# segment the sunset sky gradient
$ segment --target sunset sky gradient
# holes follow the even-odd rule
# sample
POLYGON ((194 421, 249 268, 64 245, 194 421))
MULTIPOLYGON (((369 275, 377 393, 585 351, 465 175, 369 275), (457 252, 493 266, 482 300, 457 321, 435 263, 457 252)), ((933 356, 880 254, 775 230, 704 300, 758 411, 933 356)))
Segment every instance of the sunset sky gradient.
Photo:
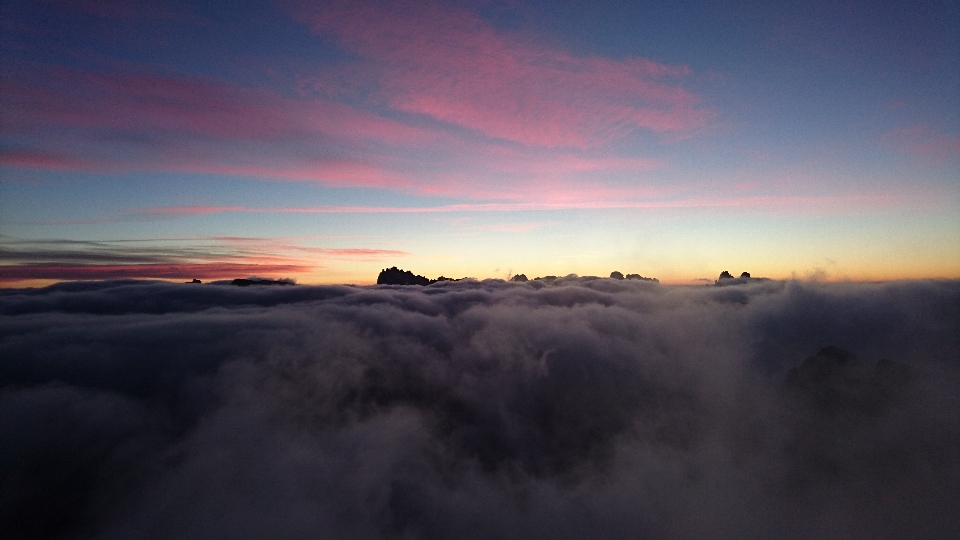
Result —
POLYGON ((696 283, 726 270, 781 279, 868 280, 960 277, 960 5, 955 2, 669 2, 267 2, 125 2, 9 0, 3 3, 0 61, 0 285, 19 287, 72 279, 290 277, 302 283, 373 283, 381 268, 396 265, 427 276, 608 275, 612 270, 658 277, 664 283, 696 283))

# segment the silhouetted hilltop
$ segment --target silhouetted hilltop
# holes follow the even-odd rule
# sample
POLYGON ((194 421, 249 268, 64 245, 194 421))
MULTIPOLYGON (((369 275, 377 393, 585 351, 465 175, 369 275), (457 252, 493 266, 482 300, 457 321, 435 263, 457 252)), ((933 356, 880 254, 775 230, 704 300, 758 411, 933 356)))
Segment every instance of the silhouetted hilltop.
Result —
POLYGON ((378 276, 377 285, 417 285, 424 286, 439 282, 454 281, 458 281, 461 279, 449 278, 443 276, 433 279, 429 279, 423 276, 414 274, 410 271, 402 270, 394 266, 390 268, 382 270, 378 276))
POLYGON ((762 282, 765 281, 769 281, 769 278, 760 277, 756 278, 751 277, 750 272, 742 272, 739 278, 735 278, 727 270, 721 272, 718 279, 714 282, 714 286, 740 285, 742 284, 762 282))
POLYGON ((428 278, 418 275, 416 275, 409 271, 400 270, 396 266, 382 270, 378 276, 377 280, 377 284, 397 285, 427 285, 431 282, 428 278))
MULTIPOLYGON (((379 273, 376 284, 381 285, 415 285, 424 286, 440 282, 451 281, 459 281, 466 278, 455 279, 442 276, 435 279, 430 279, 407 270, 402 270, 395 266, 383 270, 379 273)), ((579 276, 574 273, 563 277, 552 275, 534 278, 533 281, 537 281, 552 285, 558 285, 565 282, 583 282, 593 280, 604 279, 596 276, 579 276)), ((610 279, 624 280, 622 279, 646 281, 659 284, 658 278, 645 277, 638 274, 628 274, 624 276, 620 271, 613 271, 610 275, 610 279)), ((521 273, 511 277, 508 281, 522 283, 531 281, 526 275, 521 273)))
MULTIPOLYGON (((586 280, 603 279, 595 276, 579 276, 571 274, 562 278, 552 275, 534 278, 534 281, 540 281, 549 284, 556 284, 565 280, 575 279, 576 280, 586 280)), ((642 276, 638 274, 627 274, 625 277, 620 271, 612 271, 609 279, 624 280, 622 279, 647 281, 655 283, 659 283, 658 278, 651 278, 642 276)), ((513 281, 521 281, 515 277, 513 281)), ((525 275, 523 281, 526 281, 525 275)))
MULTIPOLYGON (((274 280, 263 278, 255 278, 251 277, 246 279, 239 278, 231 281, 232 285, 244 287, 249 286, 292 285, 296 285, 292 280, 284 278, 285 279, 274 280)), ((195 279, 194 283, 198 283, 199 281, 195 279)))

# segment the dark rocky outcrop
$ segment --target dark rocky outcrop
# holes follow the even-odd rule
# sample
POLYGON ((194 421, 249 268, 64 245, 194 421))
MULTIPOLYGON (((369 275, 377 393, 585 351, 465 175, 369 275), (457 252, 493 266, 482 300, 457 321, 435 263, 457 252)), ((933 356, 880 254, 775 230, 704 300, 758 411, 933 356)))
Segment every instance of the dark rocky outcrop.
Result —
POLYGON ((627 274, 626 277, 627 280, 633 280, 648 281, 658 283, 660 281, 656 278, 645 277, 641 275, 637 274, 627 274))
POLYGON ((765 278, 761 277, 757 278, 751 277, 750 272, 742 272, 738 278, 734 278, 728 271, 723 271, 715 282, 715 286, 740 285, 750 283, 757 283, 766 281, 770 281, 769 278, 765 278))
POLYGON ((259 278, 253 278, 243 279, 240 278, 232 280, 231 285, 244 287, 249 286, 274 286, 296 285, 292 280, 286 279, 275 280, 259 278))
POLYGON ((440 282, 449 282, 464 280, 442 276, 435 279, 429 279, 423 276, 414 274, 410 271, 402 270, 394 266, 390 268, 382 270, 378 276, 377 285, 415 285, 424 286, 440 282))
MULTIPOLYGON (((395 266, 383 270, 379 273, 376 284, 381 285, 414 285, 425 286, 440 282, 453 281, 459 281, 466 278, 455 279, 442 276, 432 280, 409 271, 400 269, 395 266)), ((539 281, 548 284, 558 284, 565 280, 573 280, 583 282, 602 278, 595 276, 578 276, 573 273, 562 278, 552 275, 535 278, 531 281, 539 281)), ((628 274, 624 276, 620 271, 613 271, 610 275, 611 279, 624 280, 638 280, 659 283, 659 279, 647 277, 637 274, 628 274)), ((531 280, 524 274, 515 274, 508 280, 512 282, 523 283, 531 280)))
POLYGON ((390 268, 382 270, 378 276, 377 281, 377 285, 417 285, 424 286, 430 284, 429 278, 414 274, 410 271, 401 270, 395 266, 390 268))

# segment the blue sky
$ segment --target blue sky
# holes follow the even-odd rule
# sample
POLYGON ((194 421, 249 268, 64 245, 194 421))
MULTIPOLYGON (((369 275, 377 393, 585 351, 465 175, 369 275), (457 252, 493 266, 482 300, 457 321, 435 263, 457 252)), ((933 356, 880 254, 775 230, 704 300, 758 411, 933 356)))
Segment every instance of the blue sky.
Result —
POLYGON ((227 4, 163 2, 10 2, 3 5, 0 195, 0 281, 7 286, 37 285, 63 279, 290 277, 304 283, 371 283, 381 267, 397 265, 427 276, 508 277, 511 273, 605 275, 613 270, 655 276, 668 283, 694 283, 727 270, 779 278, 872 280, 960 276, 960 10, 956 3, 671 3, 665 6, 622 2, 586 6, 573 2, 391 3, 296 2, 227 4))

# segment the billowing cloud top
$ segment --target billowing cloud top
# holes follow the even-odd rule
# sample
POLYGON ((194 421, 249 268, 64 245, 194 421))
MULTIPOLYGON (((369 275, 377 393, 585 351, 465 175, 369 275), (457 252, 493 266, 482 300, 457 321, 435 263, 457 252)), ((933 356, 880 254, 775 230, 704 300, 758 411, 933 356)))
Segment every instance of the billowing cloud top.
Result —
POLYGON ((15 537, 178 538, 744 538, 953 537, 960 529, 960 421, 955 403, 960 384, 960 282, 944 281, 865 285, 764 282, 736 287, 675 288, 628 280, 570 278, 558 284, 460 281, 427 286, 244 288, 147 282, 66 283, 42 289, 0 290, 0 525, 15 537))

